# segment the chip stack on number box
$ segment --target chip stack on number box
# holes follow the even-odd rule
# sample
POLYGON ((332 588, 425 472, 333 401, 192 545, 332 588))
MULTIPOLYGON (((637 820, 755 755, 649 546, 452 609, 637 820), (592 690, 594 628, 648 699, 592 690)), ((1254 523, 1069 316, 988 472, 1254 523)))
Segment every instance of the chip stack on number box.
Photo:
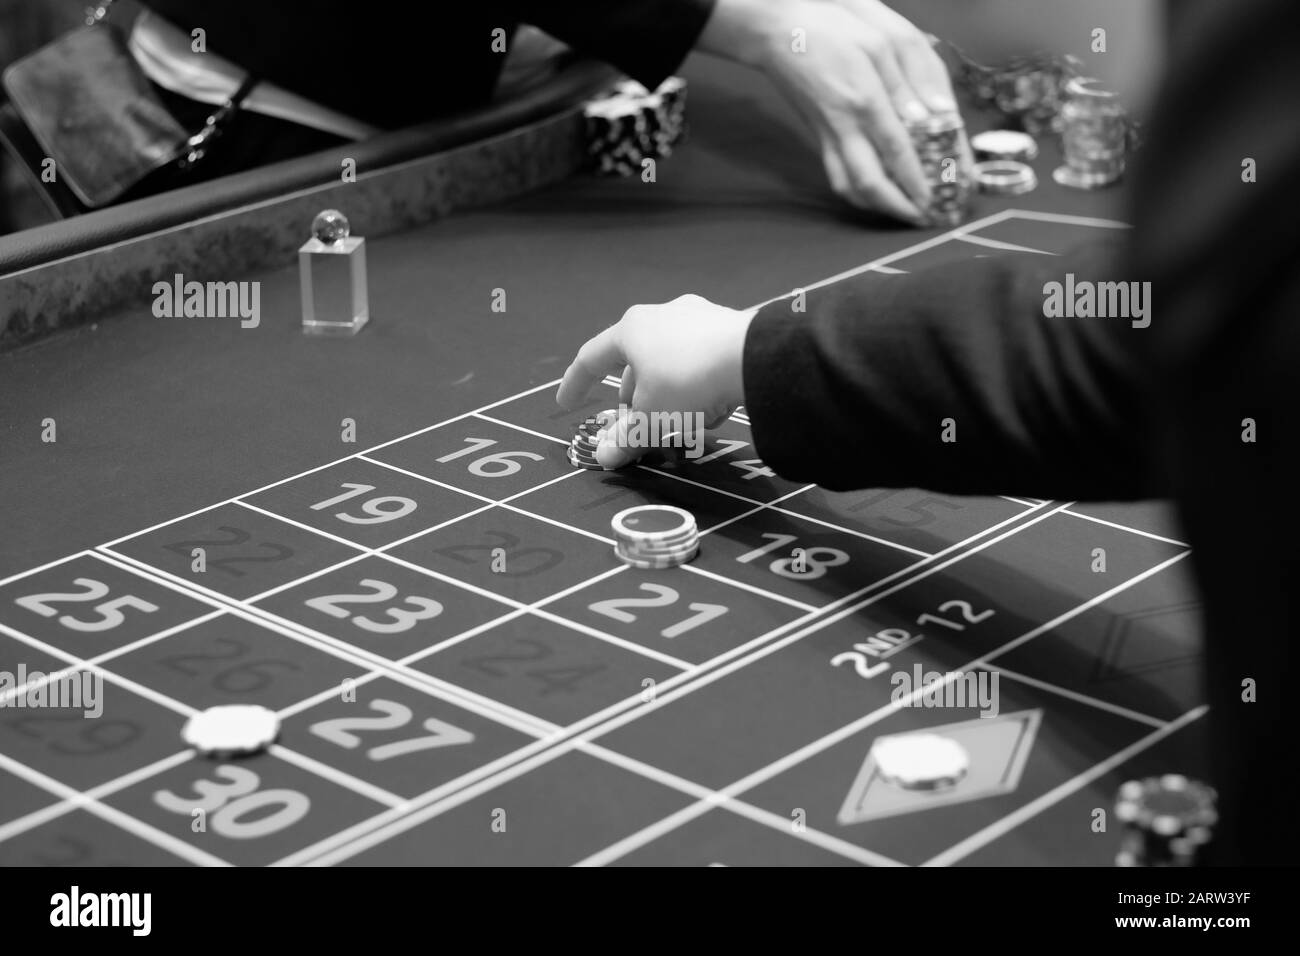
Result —
POLYGON ((615 410, 606 410, 589 417, 580 423, 572 440, 567 455, 570 463, 576 467, 587 470, 605 470, 596 459, 596 450, 605 431, 617 422, 619 413, 615 410))
POLYGON ((664 569, 687 563, 699 552, 699 533, 694 516, 684 509, 665 505, 643 505, 624 510, 614 516, 611 523, 616 537, 615 551, 619 558, 627 564, 642 569, 664 569))

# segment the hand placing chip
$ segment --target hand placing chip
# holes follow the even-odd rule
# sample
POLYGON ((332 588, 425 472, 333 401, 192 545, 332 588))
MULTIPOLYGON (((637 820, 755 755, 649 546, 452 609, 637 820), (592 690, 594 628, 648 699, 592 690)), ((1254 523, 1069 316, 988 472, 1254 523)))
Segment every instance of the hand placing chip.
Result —
MULTIPOLYGON (((715 304, 697 295, 685 295, 665 304, 632 306, 619 321, 585 343, 567 370, 557 393, 557 402, 568 409, 582 404, 592 387, 609 371, 623 367, 620 402, 634 413, 674 413, 703 416, 706 429, 718 426, 743 402, 743 352, 746 333, 756 310, 741 311, 715 304)), ((601 467, 618 468, 643 455, 647 447, 632 447, 626 440, 627 421, 622 420, 604 431, 594 453, 601 467)))

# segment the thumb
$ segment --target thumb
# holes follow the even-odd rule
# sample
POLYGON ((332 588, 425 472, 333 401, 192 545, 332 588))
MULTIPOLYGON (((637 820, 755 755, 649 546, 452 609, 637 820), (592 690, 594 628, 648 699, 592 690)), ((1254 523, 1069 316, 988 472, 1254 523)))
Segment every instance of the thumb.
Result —
MULTIPOLYGON (((600 438, 596 451, 596 459, 601 466, 607 469, 616 469, 627 465, 635 461, 645 453, 646 449, 630 447, 628 431, 632 418, 620 408, 620 415, 612 425, 600 433, 600 438)), ((634 396, 631 412, 634 416, 638 405, 634 396)))

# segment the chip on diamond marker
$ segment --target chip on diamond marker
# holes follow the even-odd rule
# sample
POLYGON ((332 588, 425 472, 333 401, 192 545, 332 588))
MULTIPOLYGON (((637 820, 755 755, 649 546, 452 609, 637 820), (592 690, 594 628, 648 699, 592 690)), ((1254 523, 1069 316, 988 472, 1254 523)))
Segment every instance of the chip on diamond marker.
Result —
POLYGON ((225 705, 211 707, 191 717, 182 730, 182 738, 186 744, 195 748, 200 754, 218 758, 256 753, 271 745, 278 736, 280 728, 279 719, 274 711, 259 705, 225 705))
POLYGON ((872 747, 880 773, 888 782, 908 790, 938 791, 952 787, 964 777, 969 767, 969 757, 963 746, 948 738, 929 732, 879 738, 872 747))

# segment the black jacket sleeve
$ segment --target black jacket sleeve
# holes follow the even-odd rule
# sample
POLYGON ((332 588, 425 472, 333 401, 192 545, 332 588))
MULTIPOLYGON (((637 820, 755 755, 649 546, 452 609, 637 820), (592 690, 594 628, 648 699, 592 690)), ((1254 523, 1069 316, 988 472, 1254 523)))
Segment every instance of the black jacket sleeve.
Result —
POLYGON ((1160 477, 1149 468, 1149 436, 1140 423, 1144 415, 1141 330, 1124 318, 1046 318, 1044 285, 1050 282, 1133 280, 1119 265, 1120 243, 1084 246, 1069 256, 982 259, 902 276, 868 274, 807 293, 805 312, 796 312, 790 298, 761 308, 750 327, 744 351, 744 394, 760 457, 784 477, 832 488, 918 486, 960 494, 1021 494, 1046 498, 1125 499, 1158 493, 1160 477))

